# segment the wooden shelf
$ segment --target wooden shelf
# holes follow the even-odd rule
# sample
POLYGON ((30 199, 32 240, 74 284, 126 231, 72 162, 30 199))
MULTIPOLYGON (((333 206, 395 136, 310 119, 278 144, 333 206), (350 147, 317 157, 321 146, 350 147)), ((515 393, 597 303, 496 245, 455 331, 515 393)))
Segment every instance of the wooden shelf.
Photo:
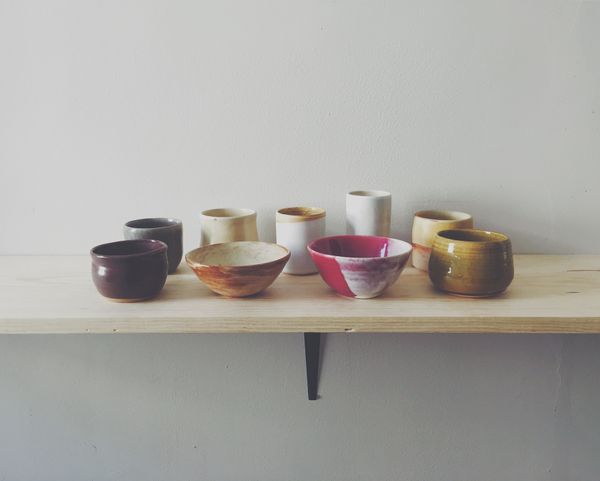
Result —
POLYGON ((135 304, 110 303, 97 293, 91 281, 90 262, 88 256, 32 257, 0 257, 0 333, 170 333, 285 332, 392 332, 439 333, 600 333, 600 256, 524 256, 515 257, 516 278, 506 294, 490 299, 464 299, 441 294, 432 288, 426 275, 411 268, 405 271, 398 282, 379 299, 356 300, 339 297, 328 288, 318 275, 300 277, 283 275, 266 291, 254 298, 228 299, 215 295, 199 282, 183 263, 177 273, 169 277, 161 295, 154 300, 135 304))

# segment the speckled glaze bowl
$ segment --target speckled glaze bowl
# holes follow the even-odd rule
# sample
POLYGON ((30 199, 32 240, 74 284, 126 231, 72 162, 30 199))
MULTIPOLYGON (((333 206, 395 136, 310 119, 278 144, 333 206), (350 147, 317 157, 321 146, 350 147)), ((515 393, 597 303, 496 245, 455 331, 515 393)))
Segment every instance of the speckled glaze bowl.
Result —
POLYGON ((128 240, 135 239, 152 239, 159 240, 167 244, 168 249, 167 254, 169 267, 168 272, 170 274, 175 272, 181 261, 183 253, 182 232, 182 221, 172 218, 144 218, 129 221, 123 227, 124 238, 128 240))
POLYGON ((167 245, 160 240, 127 240, 98 245, 91 250, 93 282, 100 294, 111 300, 119 302, 135 302, 152 298, 159 294, 165 283, 168 269, 167 250, 167 245))
POLYGON ((290 253, 288 249, 277 244, 255 241, 239 241, 217 244, 212 244, 193 250, 186 255, 186 261, 201 281, 214 292, 229 297, 244 297, 259 293, 273 283, 281 272, 290 257, 290 253))
POLYGON ((404 241, 387 237, 354 235, 341 235, 322 238, 315 240, 308 245, 308 249, 322 277, 327 284, 338 293, 347 297, 366 299, 379 296, 398 279, 408 260, 413 247, 404 241))
POLYGON ((489 297, 503 292, 513 280, 514 272, 511 242, 507 236, 500 233, 474 229, 443 230, 434 237, 432 252, 429 262, 429 276, 434 286, 441 290, 452 294, 473 297, 489 297))

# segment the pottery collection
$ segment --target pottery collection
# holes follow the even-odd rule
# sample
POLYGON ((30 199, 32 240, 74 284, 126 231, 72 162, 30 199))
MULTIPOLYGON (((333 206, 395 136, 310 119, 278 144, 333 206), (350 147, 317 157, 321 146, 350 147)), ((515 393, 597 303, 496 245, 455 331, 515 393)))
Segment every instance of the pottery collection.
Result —
POLYGON ((359 190, 350 192, 346 196, 346 233, 352 235, 363 235, 386 236, 390 236, 391 216, 391 195, 389 192, 374 190, 359 190))
POLYGON ((473 219, 471 215, 463 212, 439 210, 424 210, 416 213, 414 217, 412 232, 412 242, 413 246, 412 263, 415 268, 425 271, 428 270, 429 259, 434 238, 437 233, 443 230, 473 228, 473 219))
POLYGON ((290 259, 284 268, 283 272, 288 274, 301 275, 316 273, 317 269, 307 249, 308 243, 325 235, 325 219, 326 213, 324 209, 315 207, 291 207, 278 210, 276 214, 276 242, 285 247, 290 251, 291 255, 290 259))
POLYGON ((200 216, 201 230, 201 245, 206 245, 220 243, 239 241, 258 241, 257 222, 256 223, 257 215, 255 211, 250 209, 234 208, 217 208, 203 211, 200 216))
POLYGON ((167 245, 162 241, 142 239, 144 240, 127 240, 98 245, 91 250, 92 264, 92 279, 99 293, 111 300, 121 302, 134 302, 152 298, 159 294, 165 284, 168 269, 167 250, 167 245))
POLYGON ((487 297, 501 293, 509 286, 513 279, 514 273, 511 240, 505 234, 474 229, 443 230, 435 235, 429 265, 429 276, 434 286, 443 291, 453 294, 474 297, 487 297))
POLYGON ((321 238, 310 243, 308 249, 322 277, 327 284, 338 293, 344 296, 365 299, 376 297, 382 294, 384 290, 397 281, 409 258, 412 248, 409 243, 396 239, 386 237, 374 236, 343 235, 321 238))
POLYGON ((244 297, 256 294, 268 287, 279 276, 290 256, 290 252, 285 247, 272 243, 253 241, 239 241, 205 246, 190 251, 186 256, 186 261, 201 281, 214 292, 229 297, 244 297))
POLYGON ((175 272, 181 261, 183 252, 182 229, 182 223, 179 219, 165 218, 147 218, 128 221, 123 228, 124 238, 128 240, 137 239, 152 239, 159 240, 165 243, 168 247, 167 254, 169 268, 168 269, 169 274, 175 272))
MULTIPOLYGON (((214 293, 227 297, 248 297, 259 293, 270 286, 280 274, 305 275, 319 273, 324 282, 339 295, 350 298, 367 299, 379 296, 397 281, 411 256, 413 265, 418 270, 427 271, 433 287, 448 294, 471 297, 486 297, 500 294, 511 284, 514 274, 511 241, 506 235, 496 232, 473 229, 473 217, 467 213, 444 210, 422 210, 414 215, 411 243, 390 237, 391 215, 391 193, 377 190, 356 190, 346 194, 346 235, 326 236, 326 210, 319 207, 290 207, 279 209, 275 217, 276 243, 258 241, 257 211, 240 208, 220 208, 201 211, 200 220, 201 241, 199 247, 187 253, 186 262, 203 284, 214 293)), ((98 245, 91 250, 93 283, 102 296, 117 302, 135 302, 157 297, 165 284, 168 275, 176 271, 183 256, 182 221, 172 218, 153 217, 131 220, 122 227, 125 240, 98 245)))

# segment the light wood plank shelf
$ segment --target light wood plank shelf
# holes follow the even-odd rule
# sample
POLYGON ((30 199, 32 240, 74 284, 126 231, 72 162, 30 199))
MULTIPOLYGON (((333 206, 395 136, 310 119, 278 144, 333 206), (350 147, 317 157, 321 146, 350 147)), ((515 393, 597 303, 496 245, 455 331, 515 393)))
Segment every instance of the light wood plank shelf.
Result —
POLYGON ((318 275, 300 277, 283 275, 261 295, 246 299, 228 299, 215 295, 199 282, 183 263, 177 273, 169 277, 162 293, 156 300, 132 304, 110 303, 97 293, 91 281, 90 262, 88 256, 26 257, 0 256, 0 333, 209 333, 260 332, 265 333, 310 332, 503 333, 600 333, 600 256, 544 256, 522 255, 515 258, 516 273, 514 282, 502 296, 489 299, 464 299, 441 294, 432 288, 426 275, 411 268, 405 271, 398 282, 379 299, 356 300, 339 297, 328 288, 318 275))

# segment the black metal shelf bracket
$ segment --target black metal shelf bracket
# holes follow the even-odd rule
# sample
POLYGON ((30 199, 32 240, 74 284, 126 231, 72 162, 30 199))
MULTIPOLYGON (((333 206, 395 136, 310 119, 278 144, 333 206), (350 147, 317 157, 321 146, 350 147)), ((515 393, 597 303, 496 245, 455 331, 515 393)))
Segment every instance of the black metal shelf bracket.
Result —
POLYGON ((304 340, 306 364, 307 387, 309 400, 316 400, 318 396, 319 366, 320 362, 320 349, 321 333, 304 333, 304 340))

